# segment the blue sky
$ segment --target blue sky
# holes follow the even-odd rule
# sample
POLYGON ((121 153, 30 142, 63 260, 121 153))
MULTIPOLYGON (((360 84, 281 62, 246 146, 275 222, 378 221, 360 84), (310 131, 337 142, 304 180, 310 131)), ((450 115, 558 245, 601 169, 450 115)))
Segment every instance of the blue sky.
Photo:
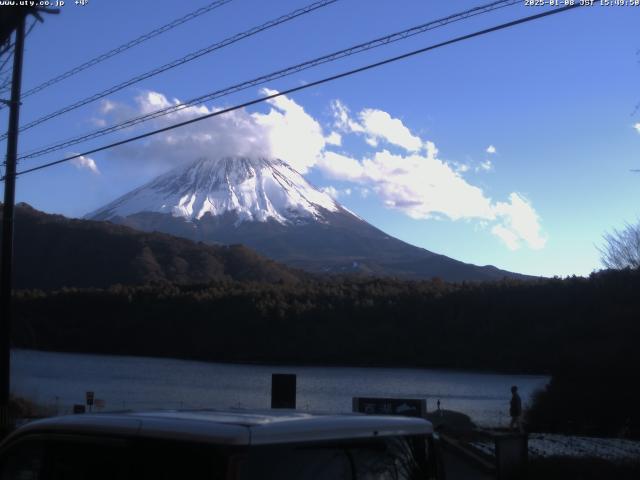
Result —
MULTIPOLYGON (((471 263, 540 275, 585 275, 600 267, 598 250, 603 233, 639 217, 639 175, 628 170, 640 167, 640 115, 632 113, 640 100, 639 7, 596 7, 579 9, 433 51, 426 54, 292 95, 280 102, 249 109, 233 118, 248 122, 271 139, 273 148, 303 170, 311 182, 334 193, 341 203, 381 229, 408 242, 471 263)), ((329 6, 136 85, 23 133, 19 151, 26 151, 88 131, 151 107, 154 102, 184 100, 370 39, 476 6, 484 2, 341 0, 329 6)), ((82 8, 67 2, 59 16, 50 16, 28 36, 23 85, 25 90, 92 57, 200 7, 208 2, 91 0, 82 8)), ((22 124, 181 56, 310 3, 299 0, 262 1, 237 0, 23 101, 22 124)), ((62 165, 18 178, 17 198, 45 211, 80 217, 197 153, 181 142, 190 132, 183 132, 174 146, 166 137, 91 156, 98 172, 77 163, 62 165)), ((542 10, 518 5, 461 22, 362 54, 267 84, 267 88, 280 90, 542 10)), ((24 168, 147 130, 150 126, 127 131, 23 163, 24 168)), ((219 128, 217 141, 229 145, 242 131, 231 131, 232 120, 204 124, 196 133, 219 128)), ((205 105, 207 109, 232 105, 262 95, 257 87, 205 105)), ((6 109, 1 112, 0 127, 6 130, 6 109)))

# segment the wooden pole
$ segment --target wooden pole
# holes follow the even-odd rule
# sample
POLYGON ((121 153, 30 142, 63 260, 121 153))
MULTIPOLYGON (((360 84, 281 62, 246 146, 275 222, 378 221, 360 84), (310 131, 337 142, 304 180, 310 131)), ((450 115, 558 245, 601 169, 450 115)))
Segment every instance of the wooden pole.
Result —
POLYGON ((14 223, 15 189, 18 142, 20 100, 25 30, 25 15, 18 22, 15 35, 15 43, 11 93, 5 169, 4 202, 3 207, 0 284, 0 429, 6 430, 12 428, 12 421, 9 416, 10 382, 10 373, 12 302, 12 282, 14 223))

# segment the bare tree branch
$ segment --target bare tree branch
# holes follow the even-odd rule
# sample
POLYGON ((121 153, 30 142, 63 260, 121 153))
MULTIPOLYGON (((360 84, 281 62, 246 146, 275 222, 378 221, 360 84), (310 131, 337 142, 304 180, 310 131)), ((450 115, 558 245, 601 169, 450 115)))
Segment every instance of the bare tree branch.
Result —
POLYGON ((604 234, 604 245, 598 248, 601 255, 601 261, 604 266, 611 269, 640 268, 640 220, 633 224, 627 223, 621 230, 615 229, 610 233, 604 234))

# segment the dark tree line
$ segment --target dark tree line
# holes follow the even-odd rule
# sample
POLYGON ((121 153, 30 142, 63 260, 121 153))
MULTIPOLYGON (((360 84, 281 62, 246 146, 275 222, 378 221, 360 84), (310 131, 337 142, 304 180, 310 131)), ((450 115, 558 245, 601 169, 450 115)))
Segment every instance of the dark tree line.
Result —
POLYGON ((17 346, 43 349, 176 357, 222 361, 421 366, 543 372, 574 366, 596 367, 606 359, 640 359, 637 347, 640 331, 640 273, 628 270, 597 273, 588 278, 577 277, 526 282, 507 280, 501 282, 448 284, 437 280, 415 282, 390 279, 343 278, 287 283, 266 283, 226 281, 194 286, 163 284, 143 286, 116 286, 106 289, 64 289, 52 292, 22 291, 16 295, 17 324, 14 341, 17 346))

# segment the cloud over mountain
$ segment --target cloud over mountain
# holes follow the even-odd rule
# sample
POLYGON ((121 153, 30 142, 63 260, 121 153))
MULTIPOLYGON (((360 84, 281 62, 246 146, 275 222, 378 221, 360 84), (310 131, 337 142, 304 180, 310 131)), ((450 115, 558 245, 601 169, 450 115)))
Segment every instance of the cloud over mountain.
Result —
MULTIPOLYGON (((543 248, 546 242, 538 214, 530 201, 514 191, 503 201, 495 201, 463 175, 468 171, 455 162, 442 159, 434 142, 415 134, 401 120, 382 110, 368 107, 353 115, 345 104, 338 100, 331 103, 332 124, 322 124, 293 99, 282 96, 269 100, 267 112, 251 112, 241 109, 160 134, 141 144, 132 144, 122 147, 118 155, 129 159, 134 158, 161 170, 195 159, 228 156, 264 156, 280 158, 304 175, 314 169, 328 180, 350 183, 362 192, 376 196, 386 208, 400 212, 414 219, 443 219, 473 221, 486 228, 512 250, 525 246, 534 249, 543 248), (365 141, 357 153, 344 147, 346 139, 365 141)), ((178 99, 169 99, 159 92, 147 92, 137 97, 135 107, 105 101, 101 113, 107 121, 130 115, 146 113, 180 103, 178 99)), ((182 109, 154 121, 156 128, 221 110, 201 105, 182 109)), ((488 160, 483 170, 493 169, 492 163, 488 160)), ((263 95, 274 94, 275 90, 263 89, 263 95)), ((486 149, 489 154, 496 153, 492 145, 486 149)), ((331 186, 334 197, 339 190, 331 186)))
MULTIPOLYGON (((367 187, 377 194, 387 208, 398 210, 414 219, 447 218, 454 220, 473 220, 492 225, 490 231, 504 242, 508 248, 515 250, 525 245, 533 249, 543 248, 546 243, 539 216, 530 202, 518 193, 512 192, 507 202, 496 202, 487 196, 481 188, 472 184, 461 175, 467 170, 460 169, 458 164, 442 160, 434 143, 417 137, 400 121, 383 112, 374 116, 386 119, 377 124, 373 132, 371 122, 363 121, 372 117, 372 109, 365 109, 357 116, 360 121, 354 119, 345 105, 337 100, 332 106, 335 127, 343 132, 367 136, 367 143, 378 148, 371 153, 359 158, 332 151, 326 152, 317 168, 332 179, 358 183, 367 187), (391 152, 392 147, 400 147, 398 154, 391 152), (385 134, 379 128, 381 123, 386 125, 385 134), (383 146, 378 144, 378 138, 387 144, 383 146), (369 141, 372 135, 376 138, 376 142, 369 141)), ((488 160, 481 164, 482 170, 491 170, 494 165, 488 160)), ((494 146, 489 153, 496 153, 494 146)))

